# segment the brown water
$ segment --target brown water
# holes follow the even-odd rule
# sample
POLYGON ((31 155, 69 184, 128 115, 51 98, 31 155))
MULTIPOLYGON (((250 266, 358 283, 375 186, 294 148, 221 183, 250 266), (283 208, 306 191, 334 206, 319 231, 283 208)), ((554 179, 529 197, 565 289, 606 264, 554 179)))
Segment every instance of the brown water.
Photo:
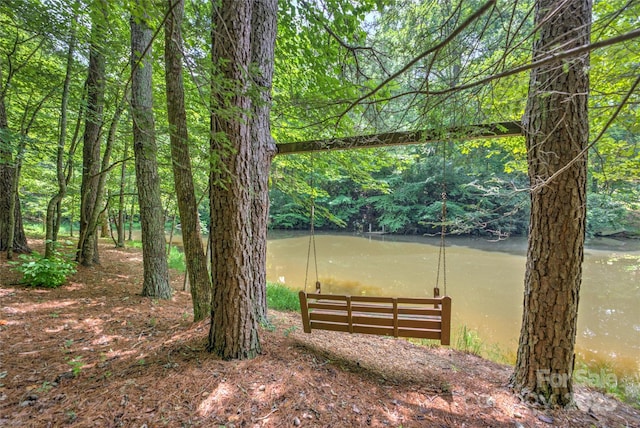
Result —
MULTIPOLYGON (((592 242, 586 250, 580 299, 576 350, 580 358, 589 364, 607 365, 622 374, 638 376, 640 370, 640 241, 609 241, 592 242)), ((453 299, 453 331, 457 332, 463 325, 475 331, 488 348, 495 344, 501 355, 515 359, 521 321, 526 244, 524 239, 511 239, 494 243, 483 240, 464 238, 448 238, 446 251, 447 277, 446 291, 453 299)), ((344 235, 315 235, 319 279, 323 285, 323 292, 418 297, 428 297, 432 295, 437 273, 439 242, 437 238, 411 238, 407 241, 398 241, 385 236, 372 238, 344 235)), ((309 236, 273 234, 268 242, 267 275, 269 281, 279 281, 294 289, 304 289, 309 236)), ((316 279, 313 256, 310 259, 307 291, 312 291, 316 279)), ((441 275, 440 288, 444 295, 444 287, 441 275)))

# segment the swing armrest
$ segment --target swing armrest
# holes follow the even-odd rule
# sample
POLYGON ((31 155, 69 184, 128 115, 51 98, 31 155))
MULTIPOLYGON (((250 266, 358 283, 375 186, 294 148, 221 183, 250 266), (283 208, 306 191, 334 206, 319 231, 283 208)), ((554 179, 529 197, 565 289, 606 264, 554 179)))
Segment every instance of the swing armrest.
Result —
POLYGON ((308 305, 307 300, 307 294, 303 291, 299 291, 299 297, 302 317, 303 327, 303 331, 306 333, 311 333, 311 329, 310 325, 308 305))

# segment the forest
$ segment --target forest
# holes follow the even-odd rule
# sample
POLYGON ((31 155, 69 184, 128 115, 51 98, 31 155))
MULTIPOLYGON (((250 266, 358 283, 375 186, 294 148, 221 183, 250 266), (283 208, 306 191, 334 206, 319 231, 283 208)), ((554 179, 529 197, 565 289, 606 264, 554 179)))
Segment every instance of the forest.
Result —
POLYGON ((541 370, 564 377, 573 372, 578 302, 585 237, 598 236, 637 238, 640 233, 639 25, 640 1, 555 1, 274 0, 208 1, 2 0, 0 14, 0 247, 9 262, 53 264, 64 280, 75 269, 59 250, 65 239, 71 239, 78 269, 101 268, 105 242, 122 249, 134 228, 142 234, 142 296, 162 300, 174 296, 167 262, 165 234, 181 230, 195 323, 210 319, 207 350, 223 360, 254 359, 263 353, 260 326, 268 319, 265 264, 268 229, 318 229, 405 234, 453 234, 505 239, 516 235, 529 236, 522 326, 515 369, 507 382, 523 399, 549 407, 574 405, 572 381, 559 385, 540 381, 541 370), (31 253, 30 231, 44 232, 43 251, 22 258, 16 254, 31 253))
MULTIPOLYGON (((473 104, 466 103, 466 95, 444 95, 426 105, 417 99, 421 75, 405 76, 376 97, 394 99, 365 104, 336 122, 341 106, 373 82, 380 70, 393 69, 417 54, 429 40, 418 34, 433 26, 441 27, 440 21, 454 10, 454 3, 428 14, 431 21, 416 24, 433 5, 396 5, 379 18, 375 3, 325 5, 328 17, 306 16, 316 12, 282 2, 280 6, 271 130, 278 143, 348 135, 519 120, 525 110, 527 73, 515 74, 473 91, 473 104), (336 39, 337 33, 362 42, 362 50, 351 40, 336 39), (409 103, 396 95, 403 93, 416 99, 409 103), (399 28, 419 28, 414 32, 395 30, 399 28)), ((439 222, 444 152, 452 231, 464 234, 526 235, 528 220, 526 153, 522 138, 457 141, 454 135, 447 142, 334 153, 275 157, 271 175, 270 228, 308 229, 310 201, 313 197, 318 208, 317 227, 353 230, 370 227, 398 233, 426 233, 439 222)), ((9 1, 3 7, 3 91, 11 139, 24 138, 20 190, 22 214, 28 223, 45 223, 48 201, 56 192, 56 161, 60 122, 60 95, 64 86, 67 55, 72 52, 65 110, 70 124, 63 159, 70 177, 60 215, 61 225, 78 229, 81 151, 74 150, 81 135, 84 76, 80 71, 87 65, 86 28, 74 30, 74 49, 69 51, 70 23, 83 5, 45 4, 9 1)), ((634 235, 638 230, 638 115, 632 98, 591 149, 589 160, 588 234, 593 235, 618 233, 634 235)), ((202 224, 208 226, 207 162, 209 136, 206 73, 208 37, 198 30, 210 18, 202 5, 186 9, 185 43, 189 48, 185 86, 193 170, 202 224)), ((601 130, 634 79, 637 51, 632 41, 592 52, 590 129, 601 130)), ((466 82, 495 70, 497 58, 504 53, 504 40, 483 40, 483 46, 473 46, 467 40, 507 25, 511 16, 524 20, 529 12, 526 2, 507 12, 496 13, 489 28, 475 29, 457 40, 437 66, 433 85, 446 85, 453 79, 466 82)), ((131 147, 130 111, 125 109, 116 117, 110 168, 105 184, 106 202, 105 218, 118 234, 118 219, 138 219, 131 147)), ((126 9, 114 9, 110 28, 104 121, 111 122, 127 84, 128 43, 126 9)), ((177 211, 171 167, 162 60, 155 54, 154 100, 162 206, 168 224, 177 211)), ((634 5, 595 3, 593 12, 602 26, 593 32, 602 39, 634 29, 634 5), (626 11, 613 21, 607 19, 623 5, 626 11)), ((515 62, 504 69, 512 68, 529 55, 522 39, 529 33, 524 27, 513 31, 515 54, 503 59, 515 62)), ((13 157, 18 156, 19 145, 13 144, 13 157)))

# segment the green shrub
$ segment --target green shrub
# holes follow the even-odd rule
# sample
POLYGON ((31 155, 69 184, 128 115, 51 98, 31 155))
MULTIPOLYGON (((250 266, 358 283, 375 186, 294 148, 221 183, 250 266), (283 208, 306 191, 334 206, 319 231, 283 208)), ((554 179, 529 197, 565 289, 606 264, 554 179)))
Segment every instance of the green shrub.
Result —
POLYGON ((9 262, 14 266, 13 269, 23 275, 23 283, 31 286, 38 287, 56 288, 65 283, 68 276, 76 273, 75 263, 66 259, 64 256, 57 252, 50 258, 46 258, 37 252, 30 254, 21 254, 19 257, 22 262, 9 262))

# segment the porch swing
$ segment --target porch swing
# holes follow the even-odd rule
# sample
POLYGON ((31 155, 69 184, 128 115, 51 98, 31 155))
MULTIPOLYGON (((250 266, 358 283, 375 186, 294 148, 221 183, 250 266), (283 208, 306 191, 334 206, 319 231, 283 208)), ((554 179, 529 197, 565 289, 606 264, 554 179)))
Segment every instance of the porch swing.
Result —
MULTIPOLYGON (((310 333, 314 330, 324 330, 398 337, 440 340, 440 345, 449 345, 451 333, 451 298, 447 295, 446 282, 446 250, 445 243, 447 210, 446 205, 447 197, 443 169, 442 214, 441 235, 434 298, 389 297, 329 294, 322 292, 318 274, 314 227, 315 217, 315 200, 311 198, 310 230, 304 289, 299 292, 303 329, 304 333, 310 333), (315 292, 307 293, 307 282, 312 250, 315 269, 315 292), (444 296, 440 296, 439 284, 441 267, 443 275, 444 296)), ((442 162, 446 164, 446 155, 442 162)))

